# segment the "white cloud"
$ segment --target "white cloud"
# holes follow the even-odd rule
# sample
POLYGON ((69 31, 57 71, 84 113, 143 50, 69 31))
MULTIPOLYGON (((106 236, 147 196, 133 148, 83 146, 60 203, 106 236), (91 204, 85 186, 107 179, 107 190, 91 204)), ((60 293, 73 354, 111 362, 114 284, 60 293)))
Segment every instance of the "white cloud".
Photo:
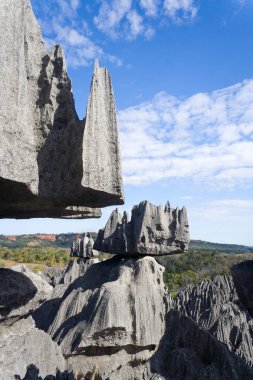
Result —
POLYGON ((129 26, 128 37, 130 40, 135 38, 140 34, 142 33, 144 29, 143 24, 143 18, 134 10, 130 12, 129 12, 127 16, 127 19, 129 23, 129 26))
POLYGON ((100 0, 100 5, 98 13, 94 18, 94 22, 99 30, 113 38, 125 37, 126 39, 131 40, 139 36, 143 36, 148 39, 154 35, 155 31, 155 27, 152 22, 155 17, 158 21, 158 25, 161 20, 168 19, 175 23, 181 23, 191 21, 196 18, 198 9, 195 4, 195 0, 141 0, 137 1, 127 0, 100 0))
POLYGON ((196 18, 198 9, 196 5, 195 4, 194 0, 165 0, 164 3, 164 9, 166 14, 173 20, 177 22, 181 22, 187 20, 192 20, 196 18))
POLYGON ((79 0, 71 0, 71 7, 75 10, 79 7, 80 3, 79 0))
POLYGON ((144 10, 147 16, 149 16, 153 17, 157 15, 159 4, 160 6, 160 1, 158 0, 140 0, 140 4, 141 6, 144 10))
POLYGON ((253 80, 247 80, 236 85, 210 93, 200 93, 182 100, 164 93, 157 94, 151 101, 120 111, 118 115, 121 130, 121 134, 124 176, 126 183, 131 184, 151 183, 159 181, 165 181, 171 178, 183 179, 190 178, 195 181, 203 181, 207 186, 232 188, 236 186, 253 186, 253 180, 253 80))
POLYGON ((77 9, 81 6, 80 0, 73 0, 69 1, 65 0, 49 0, 38 5, 40 13, 40 23, 42 28, 43 36, 48 48, 56 44, 60 44, 63 46, 68 65, 72 67, 86 66, 92 64, 96 58, 102 59, 112 63, 116 66, 121 66, 122 62, 121 59, 104 51, 104 49, 91 38, 91 32, 88 23, 78 17, 77 9))
POLYGON ((118 29, 121 23, 125 16, 127 16, 131 9, 132 5, 132 0, 114 0, 112 1, 103 1, 100 7, 98 16, 95 17, 94 20, 95 23, 98 28, 105 33, 110 35, 112 37, 116 37, 118 33, 118 29))

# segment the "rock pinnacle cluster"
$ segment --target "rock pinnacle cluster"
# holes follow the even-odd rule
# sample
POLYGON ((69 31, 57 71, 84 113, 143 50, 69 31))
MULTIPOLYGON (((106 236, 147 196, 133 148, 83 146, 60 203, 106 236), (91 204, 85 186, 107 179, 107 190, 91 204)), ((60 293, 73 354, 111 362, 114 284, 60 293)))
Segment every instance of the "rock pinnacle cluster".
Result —
POLYGON ((100 216, 100 211, 95 208, 123 203, 123 196, 117 122, 112 84, 108 70, 100 67, 96 60, 91 86, 86 116, 84 120, 79 120, 75 108, 71 87, 71 82, 68 76, 63 49, 57 45, 47 53, 38 23, 33 13, 29 0, 0 0, 0 45, 1 49, 0 62, 0 131, 1 135, 0 146, 0 218, 64 217, 68 218, 73 217, 83 218, 100 216))
POLYGON ((183 207, 181 210, 177 208, 173 209, 167 201, 166 205, 156 206, 147 201, 144 201, 133 207, 130 221, 126 211, 122 216, 117 209, 113 211, 106 224, 105 228, 99 231, 94 247, 97 250, 115 254, 149 255, 153 256, 160 255, 165 255, 181 253, 187 250, 190 242, 188 218, 186 209, 183 207))

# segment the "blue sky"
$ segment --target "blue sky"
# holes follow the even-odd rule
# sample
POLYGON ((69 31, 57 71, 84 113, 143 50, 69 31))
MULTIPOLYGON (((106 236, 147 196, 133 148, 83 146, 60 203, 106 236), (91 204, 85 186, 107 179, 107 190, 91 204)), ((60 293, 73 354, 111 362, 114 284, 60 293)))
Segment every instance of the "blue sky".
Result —
MULTIPOLYGON (((42 28, 43 35, 48 47, 56 43, 62 44, 64 48, 78 113, 81 118, 85 113, 94 59, 99 58, 100 64, 109 67, 113 82, 119 121, 126 203, 124 208, 130 211, 131 207, 145 198, 158 205, 169 201, 173 207, 186 205, 188 212, 192 238, 218 242, 253 245, 253 38, 253 0, 106 0, 102 1, 68 0, 31 0, 33 8, 42 28)), ((112 208, 106 208, 100 220, 66 221, 62 220, 0 221, 1 232, 9 234, 43 232, 62 232, 96 230, 104 225, 112 208)))

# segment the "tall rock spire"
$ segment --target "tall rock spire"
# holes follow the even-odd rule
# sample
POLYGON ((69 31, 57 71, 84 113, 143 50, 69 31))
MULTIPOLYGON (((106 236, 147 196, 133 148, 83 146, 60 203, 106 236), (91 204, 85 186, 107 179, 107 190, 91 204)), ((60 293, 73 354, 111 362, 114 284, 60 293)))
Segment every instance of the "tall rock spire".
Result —
POLYGON ((89 207, 101 207, 123 203, 118 134, 113 92, 109 75, 107 69, 100 69, 96 60, 86 120, 79 120, 75 109, 70 80, 67 73, 63 49, 58 45, 46 52, 38 23, 33 13, 29 0, 0 0, 0 96, 0 194, 0 217, 36 217, 73 216, 84 217, 100 215, 98 210, 92 211, 89 207))
POLYGON ((99 66, 98 60, 95 60, 94 70, 87 110, 84 134, 83 147, 83 171, 82 186, 90 188, 98 191, 102 191, 111 198, 118 197, 123 200, 121 173, 120 156, 118 134, 114 96, 111 79, 108 70, 99 66))

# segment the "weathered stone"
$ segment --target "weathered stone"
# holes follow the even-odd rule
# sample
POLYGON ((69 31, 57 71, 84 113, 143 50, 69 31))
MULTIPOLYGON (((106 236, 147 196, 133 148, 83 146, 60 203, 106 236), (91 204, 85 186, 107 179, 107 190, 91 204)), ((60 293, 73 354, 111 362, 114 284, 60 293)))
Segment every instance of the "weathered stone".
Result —
MULTIPOLYGON (((177 311, 171 310, 168 314, 166 320, 166 330, 157 351, 150 360, 151 364, 151 372, 160 375, 159 379, 168 380, 242 380, 240 379, 249 380, 253 378, 253 369, 244 363, 243 360, 230 351, 224 344, 219 341, 207 331, 198 326, 196 322, 177 311)), ((151 379, 151 376, 146 379, 151 379)))
POLYGON ((77 239, 73 242, 71 250, 70 255, 71 256, 82 258, 88 258, 92 256, 93 255, 93 251, 94 241, 90 234, 88 233, 89 234, 84 234, 84 236, 83 238, 79 238, 77 239))
POLYGON ((218 276, 211 280, 206 279, 196 286, 189 286, 179 293, 173 302, 173 308, 177 309, 183 314, 197 322, 198 325, 211 333, 216 338, 227 346, 229 350, 239 356, 249 365, 253 366, 253 321, 245 306, 240 300, 237 293, 233 280, 231 276, 218 276))
POLYGON ((94 264, 98 263, 100 261, 97 259, 91 259, 87 260, 83 259, 76 259, 74 260, 70 260, 66 269, 60 281, 61 284, 69 284, 71 283, 78 278, 84 275, 89 268, 94 264))
POLYGON ((53 288, 40 276, 31 271, 23 265, 18 265, 12 269, 0 268, 0 320, 7 320, 5 319, 13 320, 22 318, 30 314, 44 301, 51 296, 53 288))
POLYGON ((19 273, 10 269, 0 268, 0 319, 5 317, 13 310, 18 309, 25 305, 34 298, 37 292, 37 288, 29 278, 22 273, 19 273))
POLYGON ((77 206, 59 207, 54 206, 42 207, 41 206, 35 207, 34 206, 32 210, 26 209, 24 211, 22 203, 14 206, 14 209, 11 204, 9 209, 7 206, 3 206, 3 207, 0 211, 0 218, 18 219, 22 219, 26 218, 27 219, 34 218, 34 214, 38 218, 50 218, 73 219, 81 219, 96 218, 100 218, 102 214, 101 209, 95 208, 77 206))
POLYGON ((109 253, 120 254, 128 253, 132 254, 149 255, 164 255, 178 253, 182 252, 188 249, 190 239, 189 234, 189 228, 186 209, 171 209, 169 202, 164 206, 156 206, 147 201, 143 201, 137 206, 133 206, 131 220, 128 222, 128 216, 126 212, 122 216, 117 209, 113 211, 104 229, 99 231, 97 239, 94 246, 95 249, 109 253))
MULTIPOLYGON (((59 217, 84 217, 93 215, 93 211, 68 210, 69 207, 102 207, 113 204, 122 204, 123 200, 117 126, 113 93, 109 75, 107 69, 100 69, 96 62, 88 106, 86 120, 79 120, 75 110, 70 81, 68 77, 63 51, 60 46, 55 46, 47 53, 41 37, 40 29, 32 11, 29 0, 0 0, 0 44, 1 48, 0 63, 0 131, 1 135, 0 150, 0 190, 2 195, 0 202, 0 217, 42 217, 46 216, 59 217)), ((94 211, 97 217, 99 211, 94 211)))
POLYGON ((68 361, 68 368, 77 370, 85 374, 92 369, 99 362, 99 374, 103 379, 110 378, 130 379, 129 374, 138 373, 133 367, 135 362, 146 363, 155 351, 164 332, 166 303, 165 298, 166 293, 163 282, 163 268, 152 257, 146 257, 139 259, 122 259, 116 256, 115 258, 94 264, 86 269, 85 273, 66 288, 61 289, 61 298, 55 294, 51 305, 50 300, 37 309, 34 316, 36 323, 45 328, 43 324, 46 319, 52 319, 51 325, 47 330, 53 338, 61 347, 64 354, 68 361), (125 368, 119 372, 121 366, 125 368), (54 311, 54 318, 51 317, 54 311))
MULTIPOLYGON (((38 372, 41 377, 38 377, 38 379, 44 379, 48 375, 47 379, 54 379, 58 371, 63 372, 66 370, 66 362, 58 345, 52 341, 51 337, 43 331, 36 328, 32 317, 27 317, 29 318, 19 320, 10 326, 0 325, 0 378, 3 380, 23 379, 27 372, 28 367, 34 367, 38 372)), ((31 379, 37 379, 36 377, 31 377, 31 379)))

